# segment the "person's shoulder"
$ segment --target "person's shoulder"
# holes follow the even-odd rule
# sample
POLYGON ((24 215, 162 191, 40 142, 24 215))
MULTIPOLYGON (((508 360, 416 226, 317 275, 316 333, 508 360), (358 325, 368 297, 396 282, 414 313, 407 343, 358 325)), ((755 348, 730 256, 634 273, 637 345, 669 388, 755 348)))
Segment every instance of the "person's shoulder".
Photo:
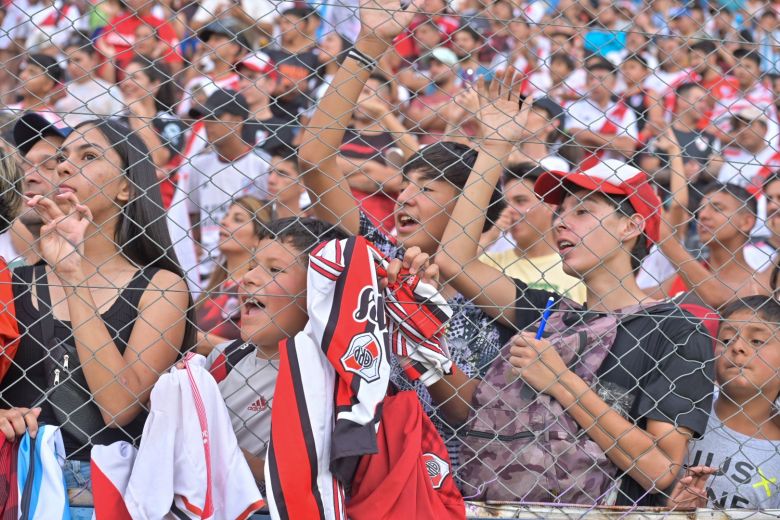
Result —
POLYGON ((659 304, 646 308, 644 312, 627 322, 626 328, 642 329, 638 333, 643 345, 649 346, 654 345, 658 348, 671 349, 683 349, 693 354, 705 354, 707 358, 711 357, 712 351, 712 339, 707 331, 704 323, 706 316, 697 316, 690 310, 674 302, 660 302, 659 304))
POLYGON ((198 171, 209 171, 216 168, 220 169, 220 170, 224 168, 219 161, 217 154, 210 146, 209 145, 191 158, 189 162, 193 170, 198 171))
MULTIPOLYGON (((181 275, 166 269, 157 269, 151 277, 149 281, 148 289, 159 291, 187 291, 188 287, 186 281, 181 275)), ((155 296, 156 300, 160 296, 155 296)))
POLYGON ((260 165, 264 167, 268 167, 270 165, 271 157, 269 153, 259 146, 253 146, 251 151, 245 157, 246 160, 249 161, 254 165, 260 165))
POLYGON ((224 356, 225 350, 235 342, 233 341, 225 341, 214 346, 210 353, 206 357, 206 367, 210 369, 214 364, 217 359, 221 356, 224 356))
POLYGON ((181 120, 178 116, 171 112, 167 111, 158 111, 155 116, 155 119, 160 121, 167 122, 181 122, 181 120))

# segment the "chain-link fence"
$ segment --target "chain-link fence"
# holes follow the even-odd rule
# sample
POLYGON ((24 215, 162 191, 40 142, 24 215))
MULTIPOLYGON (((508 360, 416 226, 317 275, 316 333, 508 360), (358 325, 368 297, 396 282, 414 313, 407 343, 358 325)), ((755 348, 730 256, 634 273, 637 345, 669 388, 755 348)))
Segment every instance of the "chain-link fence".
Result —
POLYGON ((62 516, 31 504, 34 463, 23 462, 38 426, 54 425, 57 434, 38 434, 54 456, 73 518, 118 518, 118 509, 105 509, 105 480, 115 484, 134 517, 156 518, 152 499, 132 501, 139 489, 164 495, 174 514, 207 516, 213 495, 242 514, 269 509, 273 518, 441 518, 476 517, 765 517, 780 509, 780 423, 775 404, 780 393, 780 305, 775 298, 780 276, 780 2, 743 0, 382 0, 281 1, 271 0, 7 0, 0 9, 1 253, 8 265, 0 285, 3 355, 0 359, 1 507, 31 518, 62 516), (195 470, 181 467, 187 427, 201 433, 208 464, 195 470), (120 479, 108 451, 141 448, 120 479), (198 371, 208 370, 216 387, 198 386, 198 371), (196 479, 190 490, 170 484, 184 475, 196 479), (195 397, 175 385, 186 371, 195 397), (234 478, 227 494, 220 467, 234 478))

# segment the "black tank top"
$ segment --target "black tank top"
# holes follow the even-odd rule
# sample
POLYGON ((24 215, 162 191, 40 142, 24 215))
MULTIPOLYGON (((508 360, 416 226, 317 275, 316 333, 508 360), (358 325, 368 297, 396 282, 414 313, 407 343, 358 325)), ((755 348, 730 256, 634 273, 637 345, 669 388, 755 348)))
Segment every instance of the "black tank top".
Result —
MULTIPOLYGON (((38 401, 47 389, 47 380, 43 362, 47 354, 39 324, 41 316, 39 309, 33 306, 32 293, 34 266, 25 266, 13 270, 15 307, 21 338, 16 356, 0 387, 0 404, 3 408, 16 407, 29 407, 38 401)), ((110 308, 101 316, 120 353, 124 354, 138 313, 138 306, 142 295, 159 268, 149 267, 138 271, 110 308)), ((120 428, 106 428, 92 438, 92 444, 108 444, 121 440, 136 444, 141 434, 147 413, 144 411, 127 425, 120 428)), ((62 429, 64 446, 68 458, 89 461, 91 446, 85 446, 62 429)), ((70 323, 55 319, 53 325, 55 337, 63 339, 65 343, 75 346, 70 323)), ((58 424, 48 402, 43 401, 39 423, 58 424)), ((98 408, 93 401, 84 405, 98 408)), ((80 362, 76 360, 73 371, 78 369, 80 362)))

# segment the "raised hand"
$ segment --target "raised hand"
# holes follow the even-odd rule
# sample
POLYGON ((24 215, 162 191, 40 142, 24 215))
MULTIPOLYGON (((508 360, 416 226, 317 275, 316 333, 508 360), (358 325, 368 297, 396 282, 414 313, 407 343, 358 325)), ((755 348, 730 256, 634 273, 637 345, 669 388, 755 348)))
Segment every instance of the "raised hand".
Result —
POLYGON ((380 287, 384 288, 397 282, 402 269, 408 269, 411 276, 419 275, 421 280, 436 287, 439 287, 439 270, 437 265, 431 262, 430 255, 421 251, 419 247, 415 246, 406 250, 403 259, 394 259, 390 261, 387 270, 387 277, 380 281, 380 287))
POLYGON ((656 143, 656 148, 665 152, 671 155, 679 155, 681 151, 680 145, 673 128, 670 126, 658 136, 656 143))
POLYGON ((84 250, 85 234, 92 220, 92 216, 90 210, 80 202, 74 193, 70 192, 56 195, 57 199, 67 203, 67 210, 63 211, 53 200, 39 195, 29 200, 26 204, 39 214, 44 224, 41 228, 41 236, 39 242, 39 251, 41 256, 64 283, 74 285, 83 282, 82 261, 84 250))
POLYGON ((477 115, 480 108, 479 96, 477 92, 474 88, 470 88, 458 94, 449 105, 449 116, 450 122, 454 124, 473 119, 477 115))
POLYGON ((414 2, 408 3, 398 0, 360 0, 360 13, 361 29, 359 39, 375 39, 383 42, 389 46, 395 38, 408 27, 418 10, 414 2))
POLYGON ((520 95, 521 82, 513 69, 509 68, 502 74, 497 74, 487 86, 483 77, 479 78, 477 89, 479 96, 480 106, 477 117, 480 125, 484 146, 499 146, 510 147, 523 138, 527 133, 527 126, 528 116, 531 106, 530 102, 524 102, 520 95))

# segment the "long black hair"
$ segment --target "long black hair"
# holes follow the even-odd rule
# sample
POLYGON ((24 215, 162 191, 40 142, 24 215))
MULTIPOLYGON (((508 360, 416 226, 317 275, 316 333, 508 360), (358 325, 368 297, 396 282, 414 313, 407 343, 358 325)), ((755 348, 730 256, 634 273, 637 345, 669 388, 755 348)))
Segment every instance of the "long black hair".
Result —
POLYGON ((155 105, 158 112, 171 112, 176 104, 178 99, 178 88, 174 80, 171 75, 171 71, 168 65, 160 60, 156 60, 141 56, 136 56, 130 61, 143 67, 143 72, 151 81, 159 84, 157 92, 153 94, 155 101, 155 105))
MULTIPOLYGON (((121 163, 119 166, 129 185, 130 200, 122 207, 114 234, 114 242, 122 255, 135 265, 142 267, 157 267, 174 273, 187 280, 173 248, 167 224, 167 217, 163 205, 155 168, 150 158, 150 152, 142 140, 126 126, 115 119, 103 118, 95 118, 81 123, 73 129, 77 131, 85 127, 93 127, 100 131, 120 158, 121 163)), ((183 347, 188 348, 194 344, 195 336, 193 307, 190 295, 183 347)))

